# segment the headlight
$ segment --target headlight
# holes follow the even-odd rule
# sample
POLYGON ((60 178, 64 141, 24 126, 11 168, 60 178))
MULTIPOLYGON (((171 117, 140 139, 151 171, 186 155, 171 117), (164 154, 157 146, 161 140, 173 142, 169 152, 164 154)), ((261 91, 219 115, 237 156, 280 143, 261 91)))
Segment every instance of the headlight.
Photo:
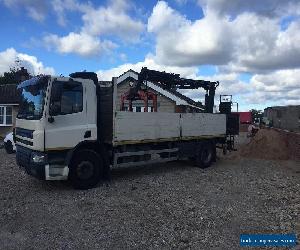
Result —
POLYGON ((31 158, 32 158, 32 162, 37 163, 45 163, 46 159, 46 156, 44 154, 33 152, 31 158))

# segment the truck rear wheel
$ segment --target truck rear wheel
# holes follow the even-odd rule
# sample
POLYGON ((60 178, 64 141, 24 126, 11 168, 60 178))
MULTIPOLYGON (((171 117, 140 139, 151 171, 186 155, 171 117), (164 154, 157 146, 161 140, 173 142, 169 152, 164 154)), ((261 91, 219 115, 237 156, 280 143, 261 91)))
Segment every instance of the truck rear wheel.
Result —
POLYGON ((210 166, 214 158, 214 151, 213 144, 209 142, 205 142, 197 151, 196 160, 196 166, 204 169, 210 166))
POLYGON ((72 184, 75 189, 87 189, 95 187, 100 180, 103 176, 103 162, 101 156, 95 152, 91 150, 81 150, 76 152, 74 157, 71 162, 70 169, 69 178, 72 184))

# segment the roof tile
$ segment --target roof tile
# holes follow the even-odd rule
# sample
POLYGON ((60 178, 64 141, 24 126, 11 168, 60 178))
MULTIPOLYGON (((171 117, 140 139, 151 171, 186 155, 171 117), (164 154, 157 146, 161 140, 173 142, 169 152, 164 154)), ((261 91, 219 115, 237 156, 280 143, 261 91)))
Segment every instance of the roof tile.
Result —
POLYGON ((18 104, 20 101, 20 91, 17 90, 17 85, 15 84, 6 84, 4 85, 0 85, 0 104, 18 104))

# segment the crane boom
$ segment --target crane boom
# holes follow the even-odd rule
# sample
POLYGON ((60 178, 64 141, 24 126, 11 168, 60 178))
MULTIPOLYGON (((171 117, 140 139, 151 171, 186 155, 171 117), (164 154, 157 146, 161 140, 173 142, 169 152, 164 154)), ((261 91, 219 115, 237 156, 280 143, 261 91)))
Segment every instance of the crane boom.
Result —
POLYGON ((202 80, 195 80, 191 79, 181 78, 179 74, 170 73, 147 69, 147 67, 143 67, 139 75, 138 80, 136 87, 137 92, 141 87, 145 81, 150 81, 160 83, 162 87, 167 90, 172 89, 195 89, 202 88, 206 90, 205 99, 205 111, 208 113, 213 113, 214 99, 216 87, 219 85, 219 82, 214 82, 202 80))

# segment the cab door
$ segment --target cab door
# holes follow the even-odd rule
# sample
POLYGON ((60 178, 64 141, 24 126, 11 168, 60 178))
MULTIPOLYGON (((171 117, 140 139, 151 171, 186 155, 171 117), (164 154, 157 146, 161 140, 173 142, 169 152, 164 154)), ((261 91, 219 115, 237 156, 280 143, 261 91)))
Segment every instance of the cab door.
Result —
POLYGON ((86 109, 86 89, 83 82, 69 78, 57 78, 53 80, 50 93, 49 105, 45 128, 45 151, 56 150, 60 150, 69 149, 75 147, 79 142, 83 141, 87 134, 86 109))

